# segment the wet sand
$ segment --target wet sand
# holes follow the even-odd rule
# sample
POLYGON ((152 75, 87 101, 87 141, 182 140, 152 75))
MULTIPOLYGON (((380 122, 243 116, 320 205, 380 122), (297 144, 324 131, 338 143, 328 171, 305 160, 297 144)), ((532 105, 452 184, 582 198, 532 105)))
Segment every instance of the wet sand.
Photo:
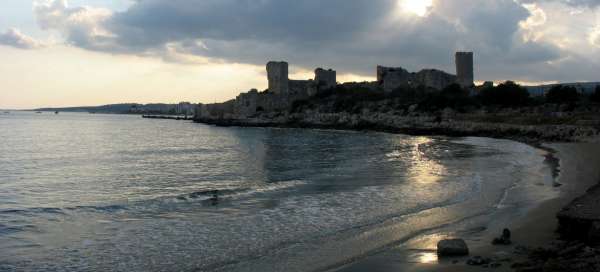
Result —
MULTIPOLYGON (((556 197, 541 201, 525 212, 519 215, 502 215, 501 213, 482 229, 458 231, 454 233, 442 232, 428 234, 416 237, 399 246, 388 249, 338 269, 336 271, 350 272, 367 271, 380 272, 395 271, 479 271, 487 269, 477 266, 470 266, 465 263, 470 257, 458 258, 449 258, 437 259, 436 245, 439 240, 449 236, 465 239, 470 248, 471 256, 480 256, 499 259, 507 259, 497 268, 492 271, 512 271, 510 264, 524 260, 525 256, 515 253, 518 246, 536 247, 548 245, 557 238, 555 231, 557 227, 556 213, 575 198, 583 194, 586 190, 600 181, 600 144, 595 143, 569 143, 567 144, 547 144, 542 146, 555 151, 554 155, 559 161, 558 175, 555 180, 560 186, 556 197), (507 246, 491 246, 492 239, 500 235, 504 227, 511 229, 513 245, 507 246)), ((549 160, 550 165, 556 161, 549 160)))

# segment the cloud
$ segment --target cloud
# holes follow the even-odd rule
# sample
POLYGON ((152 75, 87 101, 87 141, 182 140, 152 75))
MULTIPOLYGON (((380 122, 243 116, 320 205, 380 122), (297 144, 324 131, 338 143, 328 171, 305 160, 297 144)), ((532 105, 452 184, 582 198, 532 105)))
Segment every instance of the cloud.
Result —
MULTIPOLYGON (((435 0, 424 16, 399 11, 399 0, 303 0, 137 0, 126 10, 118 12, 96 7, 68 7, 66 0, 46 0, 35 5, 35 12, 41 28, 61 31, 67 43, 86 49, 111 53, 156 56, 168 61, 188 63, 225 62, 263 65, 269 60, 286 60, 301 68, 311 69, 317 66, 324 66, 361 75, 372 75, 377 64, 403 66, 412 70, 428 67, 453 71, 453 55, 454 51, 475 50, 479 79, 509 78, 529 80, 545 80, 564 68, 561 78, 575 78, 573 74, 583 67, 596 67, 598 63, 579 56, 576 48, 567 46, 549 32, 561 7, 594 7, 596 1, 538 0, 523 0, 519 2, 512 0, 435 0), (585 65, 574 65, 573 60, 587 61, 585 65), (537 5, 534 10, 526 5, 537 5)), ((590 41, 594 29, 585 33, 583 40, 590 41)))
POLYGON ((42 43, 39 42, 33 38, 26 35, 22 33, 17 29, 13 28, 9 28, 6 32, 0 34, 0 45, 4 45, 22 49, 33 49, 43 47, 42 43))
POLYGON ((567 5, 575 7, 587 7, 594 8, 600 6, 600 1, 596 0, 523 0, 520 2, 525 3, 558 3, 567 5))
POLYGON ((87 49, 101 51, 110 51, 115 50, 119 47, 115 42, 115 34, 107 30, 104 23, 113 16, 113 12, 105 8, 82 7, 69 8, 66 0, 47 0, 45 1, 36 1, 34 4, 34 11, 39 25, 42 29, 49 30, 51 29, 58 30, 64 35, 68 43, 72 45, 87 49))

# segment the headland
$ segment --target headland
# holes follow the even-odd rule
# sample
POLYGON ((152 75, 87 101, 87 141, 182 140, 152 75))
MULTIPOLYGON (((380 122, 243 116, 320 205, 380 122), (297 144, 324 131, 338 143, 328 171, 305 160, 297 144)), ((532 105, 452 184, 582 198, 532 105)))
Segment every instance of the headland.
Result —
POLYGON ((416 135, 480 136, 498 138, 506 138, 529 142, 580 142, 597 141, 600 131, 600 86, 594 89, 591 84, 577 85, 561 85, 526 87, 507 81, 496 86, 490 81, 476 87, 474 81, 473 52, 457 52, 456 57, 456 75, 433 69, 424 69, 418 72, 410 72, 400 67, 390 67, 376 66, 377 81, 340 83, 336 82, 336 70, 316 68, 314 80, 292 80, 288 78, 288 62, 269 62, 266 66, 269 88, 263 92, 253 89, 227 102, 211 104, 197 104, 194 117, 195 122, 224 126, 317 128, 328 129, 371 130, 416 135))

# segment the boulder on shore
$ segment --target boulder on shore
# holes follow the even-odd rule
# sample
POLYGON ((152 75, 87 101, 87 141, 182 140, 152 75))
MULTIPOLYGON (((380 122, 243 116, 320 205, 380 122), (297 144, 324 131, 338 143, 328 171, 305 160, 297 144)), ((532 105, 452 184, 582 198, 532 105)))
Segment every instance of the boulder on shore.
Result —
POLYGON ((588 233, 587 241, 589 244, 596 245, 600 245, 600 221, 596 221, 594 222, 593 222, 591 227, 588 233))
POLYGON ((438 256, 462 256, 469 255, 469 250, 467 245, 465 241, 461 239, 445 239, 447 240, 442 240, 438 242, 437 247, 437 252, 438 256))
POLYGON ((563 238, 570 239, 579 240, 591 245, 600 245, 600 209, 598 209, 600 202, 600 185, 597 185, 588 190, 586 194, 576 199, 560 211, 557 216, 559 220, 559 232, 563 238))

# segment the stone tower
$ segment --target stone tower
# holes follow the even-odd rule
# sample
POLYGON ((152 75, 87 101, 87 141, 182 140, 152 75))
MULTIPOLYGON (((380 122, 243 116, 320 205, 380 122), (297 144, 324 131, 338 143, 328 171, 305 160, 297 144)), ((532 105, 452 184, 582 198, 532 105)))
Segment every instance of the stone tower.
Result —
POLYGON ((319 89, 324 90, 328 89, 333 88, 337 85, 336 76, 336 71, 331 69, 326 70, 321 68, 319 68, 315 70, 315 81, 317 84, 319 89))
POLYGON ((288 67, 288 62, 276 62, 272 61, 267 63, 268 86, 269 92, 276 94, 283 95, 287 95, 289 90, 288 67))
POLYGON ((457 78, 457 82, 463 87, 468 88, 474 86, 474 79, 473 52, 457 52, 455 56, 456 70, 457 78))

